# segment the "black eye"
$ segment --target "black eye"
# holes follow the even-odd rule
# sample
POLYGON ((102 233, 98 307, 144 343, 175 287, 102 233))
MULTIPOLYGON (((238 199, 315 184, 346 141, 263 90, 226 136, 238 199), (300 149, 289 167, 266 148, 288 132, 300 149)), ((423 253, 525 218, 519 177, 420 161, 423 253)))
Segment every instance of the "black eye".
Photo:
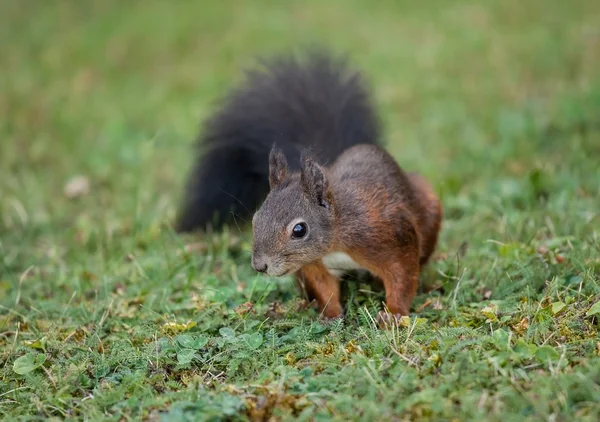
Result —
POLYGON ((305 236, 307 232, 307 227, 306 223, 302 222, 295 225, 292 230, 292 237, 295 238, 301 238, 305 236))

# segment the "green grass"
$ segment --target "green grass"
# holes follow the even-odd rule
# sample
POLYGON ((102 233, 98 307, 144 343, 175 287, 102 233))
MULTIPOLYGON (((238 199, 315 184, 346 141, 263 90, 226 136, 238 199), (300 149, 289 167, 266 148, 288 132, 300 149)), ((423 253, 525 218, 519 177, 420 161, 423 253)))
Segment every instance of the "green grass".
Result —
POLYGON ((289 2, 261 1, 7 1, 0 1, 0 385, 0 417, 4 420, 200 420, 274 419, 333 420, 384 420, 596 421, 600 416, 600 216, 600 1, 430 1, 424 2, 352 0, 289 2), (257 54, 284 51, 323 42, 347 54, 370 77, 385 125, 388 147, 405 169, 422 171, 434 184, 444 200, 445 218, 437 258, 423 275, 425 288, 414 301, 414 314, 405 327, 389 332, 376 329, 370 317, 381 307, 382 294, 367 285, 348 284, 346 322, 324 325, 298 298, 289 279, 277 280, 257 275, 250 266, 250 233, 233 231, 209 238, 175 235, 170 228, 192 158, 190 153, 200 120, 257 54), (89 193, 75 199, 64 195, 64 186, 78 174, 89 179, 89 193))

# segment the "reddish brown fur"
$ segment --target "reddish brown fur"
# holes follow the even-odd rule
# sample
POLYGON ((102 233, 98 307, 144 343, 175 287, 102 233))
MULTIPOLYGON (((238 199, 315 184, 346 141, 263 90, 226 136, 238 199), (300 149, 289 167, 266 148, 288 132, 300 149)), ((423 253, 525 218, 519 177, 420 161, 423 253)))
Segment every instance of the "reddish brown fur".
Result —
POLYGON ((411 173, 407 175, 418 193, 417 196, 420 208, 425 212, 417 214, 420 228, 422 235, 421 242, 421 258, 420 263, 423 267, 428 261, 435 249, 437 242, 443 216, 443 212, 441 203, 428 182, 421 176, 415 173, 411 173))
MULTIPOLYGON (((441 224, 442 212, 441 204, 428 183, 420 175, 404 173, 386 151, 374 145, 359 145, 346 150, 330 168, 324 169, 309 162, 308 170, 299 179, 297 175, 287 176, 269 195, 254 221, 255 246, 253 259, 268 259, 271 265, 276 265, 273 276, 295 271, 298 283, 304 287, 308 295, 316 300, 325 317, 342 316, 339 289, 340 280, 329 273, 321 259, 330 252, 343 252, 382 281, 386 292, 386 306, 392 314, 400 316, 408 314, 417 289, 420 268, 426 264, 435 248, 441 224), (304 241, 290 238, 286 230, 287 224, 300 217, 312 227, 312 236, 304 241), (304 189, 296 188, 304 183, 304 189), (326 204, 319 203, 325 197, 326 204)), ((281 173, 281 163, 275 163, 274 168, 281 173)))
POLYGON ((340 316, 343 312, 340 300, 340 286, 339 279, 330 274, 320 261, 315 263, 306 265, 301 268, 296 274, 299 283, 304 286, 317 301, 322 314, 326 318, 335 318, 340 316))

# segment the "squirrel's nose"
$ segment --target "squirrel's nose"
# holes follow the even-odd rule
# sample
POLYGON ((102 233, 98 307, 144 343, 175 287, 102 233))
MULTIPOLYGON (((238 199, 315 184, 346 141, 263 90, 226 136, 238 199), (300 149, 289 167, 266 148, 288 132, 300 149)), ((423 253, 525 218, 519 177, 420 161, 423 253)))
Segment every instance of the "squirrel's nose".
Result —
POLYGON ((264 273, 266 272, 268 267, 266 263, 263 264, 259 266, 255 266, 255 269, 259 272, 264 273))
POLYGON ((266 262, 267 261, 263 261, 254 259, 252 261, 252 265, 255 270, 259 272, 264 273, 267 271, 268 266, 266 262))

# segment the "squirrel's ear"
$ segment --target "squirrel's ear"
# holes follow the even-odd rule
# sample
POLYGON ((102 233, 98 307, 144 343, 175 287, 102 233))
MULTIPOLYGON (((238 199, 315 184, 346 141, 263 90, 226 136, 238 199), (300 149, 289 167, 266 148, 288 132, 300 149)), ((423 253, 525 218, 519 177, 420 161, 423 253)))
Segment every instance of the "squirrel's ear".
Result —
POLYGON ((269 155, 269 180, 270 188, 273 189, 279 185, 287 176, 288 172, 288 167, 287 160, 284 154, 280 149, 273 145, 269 155))
POLYGON ((313 160, 313 158, 306 154, 303 153, 301 169, 301 184, 305 192, 316 201, 319 205, 329 209, 330 208, 329 187, 327 178, 322 167, 313 160))

